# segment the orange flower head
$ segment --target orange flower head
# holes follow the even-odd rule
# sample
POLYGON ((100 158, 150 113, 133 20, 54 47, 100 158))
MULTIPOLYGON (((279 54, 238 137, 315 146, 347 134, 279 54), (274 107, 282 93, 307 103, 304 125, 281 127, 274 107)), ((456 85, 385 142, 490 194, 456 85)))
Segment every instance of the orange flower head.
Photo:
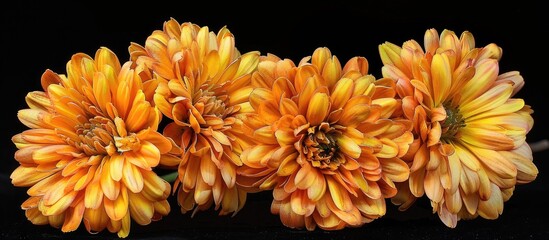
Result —
POLYGON ((257 143, 243 151, 241 158, 244 165, 237 170, 241 177, 237 180, 242 186, 264 190, 273 189, 272 213, 280 215, 281 222, 287 227, 296 228, 335 230, 347 227, 357 227, 384 215, 386 211, 385 199, 397 194, 395 183, 405 181, 409 175, 409 167, 399 158, 406 153, 413 140, 410 120, 392 120, 391 116, 400 105, 395 98, 394 82, 390 79, 376 79, 368 73, 368 63, 365 57, 353 57, 343 67, 327 48, 317 48, 311 57, 306 57, 297 66, 289 59, 281 59, 274 55, 262 56, 257 71, 253 73, 252 84, 255 88, 250 96, 250 103, 254 110, 245 121, 245 130, 257 143))
POLYGON ((399 194, 391 200, 403 210, 407 209, 416 198, 426 195, 431 202, 433 210, 446 225, 453 228, 460 219, 468 219, 480 216, 487 219, 496 219, 503 212, 503 204, 511 197, 516 185, 531 182, 537 177, 538 170, 533 163, 532 152, 525 139, 533 125, 532 110, 521 98, 512 98, 524 84, 523 77, 516 71, 499 74, 499 61, 502 55, 502 49, 494 43, 476 49, 473 34, 465 30, 459 38, 454 32, 445 29, 440 35, 435 29, 430 29, 425 32, 424 41, 424 49, 414 40, 407 41, 400 47, 389 42, 379 45, 380 56, 383 63, 382 72, 384 77, 391 78, 396 82, 398 95, 402 102, 402 117, 413 121, 414 143, 409 152, 403 159, 407 161, 411 171, 409 181, 399 185, 399 194))
POLYGON ((259 53, 254 51, 242 54, 236 49, 234 36, 225 26, 216 34, 210 31, 208 27, 201 27, 188 21, 180 25, 174 18, 164 23, 163 30, 154 31, 147 39, 144 46, 134 43, 129 47, 132 59, 148 67, 159 81, 154 97, 154 103, 166 117, 172 120, 165 126, 163 134, 174 139, 183 151, 180 159, 169 159, 160 163, 164 166, 177 168, 178 174, 174 187, 183 214, 194 208, 194 212, 207 209, 214 205, 216 210, 221 206, 220 215, 231 213, 236 214, 245 204, 247 192, 235 184, 237 167, 241 165, 240 155, 244 148, 248 146, 251 139, 242 132, 243 115, 252 110, 247 98, 252 90, 250 84, 251 74, 257 67, 259 60, 259 53))
POLYGON ((18 111, 19 120, 30 129, 11 137, 18 150, 14 157, 21 165, 10 174, 14 186, 31 187, 27 192, 30 197, 22 205, 28 219, 36 225, 48 224, 65 232, 75 231, 83 220, 87 232, 94 233, 107 229, 121 237, 128 236, 132 219, 142 226, 169 214, 170 208, 167 199, 170 192, 170 185, 151 170, 172 150, 171 141, 156 131, 161 120, 161 112, 146 101, 138 71, 131 68, 131 61, 121 65, 115 54, 106 48, 99 48, 94 59, 83 53, 74 54, 67 65, 67 75, 62 75, 46 70, 41 79, 43 91, 29 92, 26 98, 29 108, 18 111))

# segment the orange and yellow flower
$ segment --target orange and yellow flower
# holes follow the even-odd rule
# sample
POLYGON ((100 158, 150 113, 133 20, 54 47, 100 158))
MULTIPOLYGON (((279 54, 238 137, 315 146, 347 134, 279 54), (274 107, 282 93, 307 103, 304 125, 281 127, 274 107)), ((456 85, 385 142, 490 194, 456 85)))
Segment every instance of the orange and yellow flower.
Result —
POLYGON ((400 107, 395 97, 394 82, 390 79, 377 80, 368 73, 368 63, 365 57, 353 57, 343 67, 327 48, 317 48, 311 57, 306 57, 296 66, 293 61, 272 55, 263 56, 252 78, 252 84, 255 88, 250 97, 250 103, 254 110, 245 121, 245 129, 255 140, 257 144, 243 151, 241 158, 244 165, 237 170, 241 177, 237 181, 247 188, 273 191, 272 214, 278 214, 285 227, 297 228, 333 230, 360 226, 384 215, 386 211, 385 199, 397 194, 395 183, 405 181, 409 175, 409 167, 399 158, 406 153, 413 139, 410 120, 392 120, 391 116, 400 107))
POLYGON ((180 159, 168 159, 160 164, 164 166, 177 168, 178 174, 174 187, 182 212, 204 210, 214 205, 216 210, 221 206, 220 215, 231 213, 236 214, 245 204, 247 192, 236 184, 236 168, 241 165, 240 154, 250 143, 251 139, 242 132, 242 120, 245 113, 252 111, 248 98, 252 88, 250 84, 251 74, 257 67, 259 60, 259 52, 255 51, 242 54, 236 48, 234 35, 224 26, 217 34, 204 27, 188 22, 180 24, 174 19, 164 22, 163 30, 154 31, 147 39, 144 46, 134 43, 130 47, 130 57, 138 63, 142 63, 150 69, 158 80, 158 86, 154 95, 154 103, 166 117, 172 120, 164 127, 163 135, 173 138, 184 151, 180 159))
POLYGON ((531 182, 536 178, 538 171, 532 160, 532 152, 526 141, 526 135, 533 126, 532 109, 521 99, 512 97, 520 90, 524 83, 523 77, 516 71, 499 74, 499 61, 502 55, 502 49, 493 43, 480 48, 475 47, 475 40, 470 32, 464 31, 460 37, 450 30, 445 30, 439 35, 435 29, 428 29, 424 36, 424 49, 414 40, 407 41, 400 47, 394 44, 387 42, 379 46, 380 56, 384 65, 382 69, 383 76, 393 79, 396 83, 398 95, 402 100, 403 117, 412 120, 415 140, 408 154, 403 158, 408 162, 411 171, 409 181, 399 186, 399 194, 392 200, 403 210, 408 208, 416 198, 426 195, 430 201, 434 211, 447 226, 455 227, 460 219, 468 219, 480 216, 487 219, 497 219, 502 212, 504 203, 510 198, 516 185, 531 182))
POLYGON ((93 233, 107 229, 121 237, 129 236, 131 219, 143 226, 168 214, 170 209, 167 199, 170 193, 170 185, 151 170, 158 165, 161 158, 172 150, 172 142, 156 131, 162 118, 161 112, 146 101, 139 72, 131 68, 131 61, 121 65, 116 55, 107 48, 99 48, 94 58, 82 53, 74 54, 67 64, 67 75, 57 74, 50 70, 45 71, 41 79, 43 91, 29 92, 26 98, 29 108, 18 111, 19 120, 30 129, 11 137, 18 150, 14 157, 21 165, 11 173, 12 182, 15 186, 30 187, 27 193, 31 196, 22 205, 28 219, 36 225, 48 224, 65 232, 75 231, 83 221, 88 232, 93 233))

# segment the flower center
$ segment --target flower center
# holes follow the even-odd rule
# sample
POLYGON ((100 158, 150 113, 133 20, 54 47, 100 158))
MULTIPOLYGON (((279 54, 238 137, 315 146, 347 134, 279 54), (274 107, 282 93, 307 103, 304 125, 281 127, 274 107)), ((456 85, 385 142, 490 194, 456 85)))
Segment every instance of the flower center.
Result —
POLYGON ((195 100, 193 104, 198 108, 202 108, 201 115, 209 115, 217 117, 222 119, 231 114, 239 110, 234 107, 227 106, 227 103, 229 99, 229 95, 219 90, 222 88, 217 88, 211 89, 201 89, 195 93, 195 100))
POLYGON ((225 92, 220 90, 218 87, 216 92, 215 89, 199 89, 195 94, 192 102, 193 106, 187 106, 192 109, 190 113, 191 113, 196 121, 193 122, 189 115, 187 122, 197 134, 203 131, 200 129, 210 129, 219 131, 223 131, 229 128, 234 122, 232 115, 240 110, 240 105, 231 106, 229 103, 229 97, 225 92))
POLYGON ((140 142, 135 133, 132 133, 128 136, 124 137, 114 136, 115 144, 116 147, 118 152, 122 153, 123 152, 135 150, 139 149, 140 145, 140 142))
POLYGON ((459 111, 459 107, 453 107, 448 104, 444 104, 444 109, 445 107, 447 117, 441 126, 442 130, 441 141, 448 143, 453 141, 457 139, 457 136, 460 129, 466 126, 465 122, 462 115, 459 111))
POLYGON ((92 118, 86 123, 78 125, 75 132, 79 137, 80 142, 74 142, 69 139, 68 141, 69 143, 85 152, 88 155, 109 154, 115 151, 113 144, 113 137, 116 132, 116 127, 112 120, 101 116, 96 116, 92 118))
POLYGON ((333 170, 337 169, 340 164, 344 163, 345 159, 340 154, 338 150, 339 148, 335 139, 335 136, 340 133, 326 123, 323 123, 319 126, 309 127, 307 131, 307 135, 303 141, 303 152, 307 158, 307 160, 311 162, 312 166, 322 169, 328 169, 333 170))
POLYGON ((223 118, 226 113, 226 111, 225 102, 221 99, 215 96, 207 95, 205 95, 198 99, 198 102, 204 104, 204 115, 214 115, 214 116, 223 118))

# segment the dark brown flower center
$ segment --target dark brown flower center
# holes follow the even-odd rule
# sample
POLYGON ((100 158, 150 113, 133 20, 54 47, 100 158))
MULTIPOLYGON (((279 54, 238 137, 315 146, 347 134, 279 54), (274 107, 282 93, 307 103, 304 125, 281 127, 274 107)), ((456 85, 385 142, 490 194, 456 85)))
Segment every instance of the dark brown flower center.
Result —
POLYGON ((444 109, 445 107, 447 117, 441 126, 442 130, 441 141, 445 143, 449 143, 456 140, 458 136, 458 133, 460 129, 466 126, 465 122, 462 115, 459 111, 459 108, 450 106, 450 104, 444 104, 444 109))
POLYGON ((340 132, 332 127, 330 127, 328 123, 323 123, 319 126, 309 127, 307 130, 307 134, 303 141, 302 148, 303 153, 313 166, 322 169, 328 169, 333 170, 337 169, 340 164, 344 163, 345 159, 339 152, 339 147, 335 138, 340 132))

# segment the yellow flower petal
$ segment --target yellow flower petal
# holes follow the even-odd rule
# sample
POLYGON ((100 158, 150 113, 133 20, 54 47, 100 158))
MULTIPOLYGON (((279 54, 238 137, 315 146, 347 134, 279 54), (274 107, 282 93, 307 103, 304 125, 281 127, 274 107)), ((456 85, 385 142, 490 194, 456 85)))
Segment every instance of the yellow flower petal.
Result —
POLYGON ((424 184, 425 193, 431 201, 433 201, 436 203, 440 203, 443 197, 443 194, 444 190, 440 182, 439 177, 440 177, 438 171, 434 170, 436 171, 427 171, 425 175, 424 184))
POLYGON ((499 216, 503 211, 503 201, 501 193, 501 191, 498 186, 494 185, 496 184, 491 184, 491 194, 489 199, 485 201, 480 201, 478 205, 478 214, 484 218, 487 219, 497 219, 499 216))
POLYGON ((315 183, 318 176, 315 169, 309 163, 306 163, 302 164, 300 169, 297 172, 295 179, 295 184, 298 189, 303 189, 301 190, 307 189, 311 187, 313 183, 315 183))
POLYGON ((327 116, 330 109, 330 102, 329 98, 327 94, 321 93, 315 93, 312 97, 309 103, 309 105, 307 109, 307 119, 309 123, 313 126, 316 126, 323 122, 327 116))
POLYGON ((349 211, 353 208, 351 200, 348 193, 335 181, 332 177, 326 177, 329 192, 332 200, 337 208, 343 211, 349 211))
POLYGON ((337 109, 342 108, 349 99, 350 99, 354 85, 352 79, 346 78, 342 78, 335 84, 334 89, 330 96, 331 101, 332 105, 332 109, 337 109))
POLYGON ((478 157, 484 166, 492 170, 503 177, 508 178, 512 178, 516 177, 517 171, 516 166, 511 163, 509 159, 506 158, 499 153, 495 151, 490 150, 481 148, 475 148, 473 151, 478 157))
POLYGON ((72 207, 67 210, 66 217, 64 222, 62 228, 61 227, 62 232, 71 232, 77 230, 82 220, 84 214, 85 208, 84 204, 81 202, 77 204, 75 205, 77 206, 72 207))
POLYGON ((461 130, 461 140, 471 145, 479 148, 495 150, 509 150, 514 148, 514 140, 507 136, 503 130, 499 128, 491 129, 489 128, 493 125, 483 125, 469 124, 461 130))
POLYGON ((467 103, 477 98, 480 94, 485 93, 488 88, 492 86, 492 83, 496 80, 499 69, 498 65, 497 60, 493 59, 487 59, 481 60, 476 64, 476 71, 474 77, 470 80, 463 86, 463 90, 461 98, 461 102, 467 103))
POLYGON ((313 212, 315 208, 314 202, 313 202, 307 197, 307 193, 304 191, 300 190, 293 192, 291 195, 290 205, 293 212, 299 215, 306 216, 310 216, 313 212))
POLYGON ((361 150, 358 144, 354 142, 354 140, 344 134, 338 136, 336 140, 339 147, 342 152, 349 156, 353 158, 359 158, 361 154, 361 150))
MULTIPOLYGON (((117 171, 121 171, 122 173, 122 181, 124 184, 130 191, 134 193, 138 193, 142 191, 144 183, 143 182, 143 177, 139 168, 131 164, 127 161, 125 161, 122 169, 115 170, 117 171)), ((111 172, 113 171, 111 168, 111 172)))
POLYGON ((464 118, 467 118, 486 111, 489 111, 505 103, 512 93, 512 86, 508 84, 500 84, 492 88, 481 95, 476 97, 475 99, 460 106, 460 110, 464 118))
POLYGON ((128 193, 129 203, 129 208, 132 219, 140 225, 146 225, 150 223, 154 213, 155 208, 153 202, 150 201, 142 195, 130 192, 128 193))
POLYGON ((393 181, 397 182, 401 182, 405 181, 409 178, 409 174, 410 172, 408 167, 405 162, 397 158, 387 158, 380 161, 380 162, 382 166, 383 174, 387 177, 393 181))
POLYGON ((452 74, 450 67, 450 63, 447 54, 437 54, 433 56, 431 65, 432 79, 431 78, 432 84, 432 94, 434 101, 435 106, 439 106, 443 103, 442 100, 446 99, 451 86, 451 82, 452 74))

